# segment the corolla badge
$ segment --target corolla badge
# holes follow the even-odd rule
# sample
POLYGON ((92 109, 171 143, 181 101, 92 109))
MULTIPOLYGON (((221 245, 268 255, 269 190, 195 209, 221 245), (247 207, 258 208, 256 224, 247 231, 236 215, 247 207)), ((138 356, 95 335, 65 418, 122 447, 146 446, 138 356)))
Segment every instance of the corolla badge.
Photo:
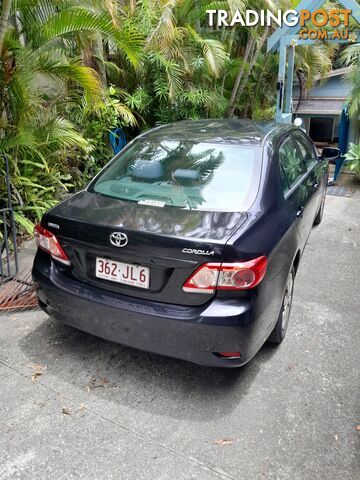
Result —
POLYGON ((60 226, 57 224, 50 222, 48 222, 48 226, 51 227, 58 229, 60 229, 60 226))
POLYGON ((117 247, 124 247, 126 246, 128 242, 128 238, 126 234, 121 232, 114 232, 110 234, 110 240, 111 244, 117 247))
POLYGON ((214 255, 215 253, 214 251, 204 250, 199 249, 183 248, 182 251, 182 253, 186 253, 200 255, 214 255))

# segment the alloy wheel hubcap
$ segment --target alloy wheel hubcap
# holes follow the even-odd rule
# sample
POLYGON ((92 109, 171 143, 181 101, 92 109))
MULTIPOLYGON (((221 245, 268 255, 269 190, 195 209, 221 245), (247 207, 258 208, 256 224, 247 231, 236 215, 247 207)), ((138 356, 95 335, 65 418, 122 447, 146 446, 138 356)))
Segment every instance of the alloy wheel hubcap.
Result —
POLYGON ((321 209, 321 215, 324 209, 326 194, 324 194, 322 200, 321 207, 320 211, 321 209))
POLYGON ((283 333, 286 329, 288 324, 289 319, 292 301, 293 291, 293 278, 292 271, 291 271, 287 280, 286 289, 284 297, 282 316, 282 329, 283 333))

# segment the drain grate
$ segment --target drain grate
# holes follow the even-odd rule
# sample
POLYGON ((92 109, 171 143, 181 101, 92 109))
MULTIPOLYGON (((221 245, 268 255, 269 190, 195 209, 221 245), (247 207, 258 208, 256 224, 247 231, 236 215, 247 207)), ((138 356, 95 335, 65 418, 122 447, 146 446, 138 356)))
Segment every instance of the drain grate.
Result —
POLYGON ((330 195, 344 197, 350 197, 352 196, 354 192, 354 188, 350 186, 328 186, 327 190, 327 194, 330 195))
POLYGON ((32 285, 31 272, 29 271, 27 272, 22 272, 15 276, 12 280, 8 281, 0 286, 0 313, 6 311, 15 311, 29 309, 34 309, 38 308, 38 302, 33 283, 32 285))

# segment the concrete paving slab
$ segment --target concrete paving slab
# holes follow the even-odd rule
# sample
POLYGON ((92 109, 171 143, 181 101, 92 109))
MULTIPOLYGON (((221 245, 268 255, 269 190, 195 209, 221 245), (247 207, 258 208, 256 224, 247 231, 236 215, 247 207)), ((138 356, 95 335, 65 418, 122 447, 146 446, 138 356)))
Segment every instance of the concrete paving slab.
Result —
POLYGON ((162 447, 141 436, 126 431, 115 422, 110 422, 84 405, 72 402, 50 388, 32 381, 22 374, 2 364, 0 368, 0 374, 5 386, 1 391, 2 411, 0 426, 0 479, 16 478, 27 479, 58 479, 62 478, 91 479, 142 479, 155 478, 160 479, 171 478, 188 479, 205 478, 211 480, 223 477, 201 463, 178 454, 170 448, 162 447))
POLYGON ((239 370, 210 369, 137 351, 99 339, 55 322, 41 312, 19 313, 0 317, 0 374, 3 381, 0 391, 0 405, 4 414, 0 423, 0 466, 0 479, 17 478, 55 479, 70 478, 137 478, 158 479, 206 478, 298 480, 359 478, 359 454, 360 432, 355 428, 360 422, 359 407, 360 313, 360 202, 358 198, 327 197, 323 223, 313 230, 298 272, 291 322, 287 337, 279 348, 265 346, 248 365, 239 370), (31 376, 37 363, 46 367, 33 384, 31 376), (73 415, 62 415, 64 405, 72 411, 85 406, 73 415))

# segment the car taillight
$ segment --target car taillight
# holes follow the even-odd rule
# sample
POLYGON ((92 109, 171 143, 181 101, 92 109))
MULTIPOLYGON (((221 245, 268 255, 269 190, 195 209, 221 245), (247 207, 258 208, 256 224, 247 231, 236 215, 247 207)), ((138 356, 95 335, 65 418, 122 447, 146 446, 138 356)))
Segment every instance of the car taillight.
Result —
POLYGON ((53 258, 67 265, 70 265, 70 261, 67 255, 64 251, 55 235, 51 232, 43 227, 39 224, 37 224, 34 229, 34 237, 38 247, 50 254, 53 258))
POLYGON ((255 259, 246 262, 236 263, 207 263, 199 267, 187 280, 183 286, 183 291, 187 292, 212 293, 216 290, 245 290, 253 288, 261 282, 265 275, 267 264, 267 259, 264 255, 255 259))

